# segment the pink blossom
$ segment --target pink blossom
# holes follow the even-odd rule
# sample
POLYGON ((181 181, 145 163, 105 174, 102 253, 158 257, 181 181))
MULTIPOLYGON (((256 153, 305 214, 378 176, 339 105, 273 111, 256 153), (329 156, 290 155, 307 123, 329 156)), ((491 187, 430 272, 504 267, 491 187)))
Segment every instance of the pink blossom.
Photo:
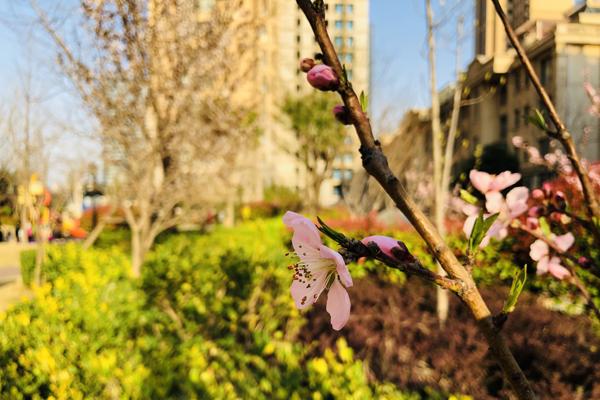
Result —
POLYGON ((307 75, 307 79, 310 85, 319 90, 323 91, 327 91, 334 90, 337 88, 339 81, 331 67, 321 64, 315 66, 309 71, 307 75))
POLYGON ((522 137, 520 136, 516 136, 512 138, 512 142, 515 147, 520 148, 524 145, 524 141, 522 137))
POLYGON ((370 242, 375 242, 383 253, 393 258, 395 258, 401 261, 410 263, 414 262, 414 256, 411 255, 404 243, 393 238, 384 236, 375 235, 364 238, 360 241, 366 245, 370 242))
POLYGON ((546 210, 545 207, 541 206, 535 206, 537 207, 533 207, 529 210, 528 215, 533 218, 539 218, 545 215, 546 210))
POLYGON ((471 170, 469 175, 471 182, 476 189, 485 194, 491 191, 500 191, 506 189, 506 188, 515 184, 521 179, 521 175, 518 173, 511 173, 510 171, 506 171, 494 176, 484 172, 475 170, 471 170))
POLYGON ((301 70, 305 72, 309 72, 315 65, 314 59, 306 58, 301 62, 300 66, 301 70))
POLYGON ((546 197, 543 191, 539 189, 536 189, 532 191, 532 195, 535 199, 540 200, 545 200, 546 198, 546 197))
POLYGON ((344 327, 349 318, 351 306, 349 297, 345 288, 353 285, 352 279, 343 259, 339 253, 323 245, 317 228, 311 220, 299 214, 289 211, 283 217, 284 224, 294 230, 292 241, 296 256, 301 260, 289 269, 295 270, 294 279, 291 288, 291 294, 295 301, 295 306, 299 309, 303 309, 316 303, 321 293, 328 287, 329 291, 328 299, 326 308, 331 317, 331 322, 334 330, 339 330, 344 327))
POLYGON ((526 227, 534 231, 540 228, 540 223, 538 219, 536 218, 528 217, 526 220, 526 227))
MULTIPOLYGON (((570 276, 570 272, 560 264, 561 260, 557 257, 549 258, 549 247, 543 240, 536 240, 530 247, 530 256, 533 260, 538 262, 537 267, 537 274, 543 274, 548 272, 559 279, 564 279, 565 277, 570 276)), ((552 235, 552 239, 559 249, 566 252, 574 243, 575 239, 571 233, 560 236, 552 235)))
POLYGON ((549 153, 545 155, 544 158, 549 165, 553 166, 557 163, 558 159, 556 155, 552 153, 549 153))

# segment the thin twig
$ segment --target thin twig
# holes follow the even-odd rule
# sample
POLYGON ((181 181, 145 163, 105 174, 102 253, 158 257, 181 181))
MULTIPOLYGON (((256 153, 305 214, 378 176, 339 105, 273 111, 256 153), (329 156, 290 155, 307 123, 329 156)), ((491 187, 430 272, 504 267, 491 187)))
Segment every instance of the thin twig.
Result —
MULTIPOLYGON (((545 131, 549 136, 555 138, 560 141, 564 148, 567 156, 571 162, 581 182, 584 196, 587 203, 587 213, 589 218, 594 218, 600 222, 600 208, 595 197, 594 191, 586 171, 577 152, 572 136, 561 119, 553 103, 538 77, 530 61, 511 26, 509 21, 498 0, 492 0, 497 13, 502 21, 509 40, 517 52, 519 58, 523 65, 525 70, 544 104, 555 127, 557 132, 553 133, 548 130, 545 131)), ((592 231, 597 245, 600 245, 600 232, 595 224, 592 225, 592 231)))
MULTIPOLYGON (((462 281, 466 288, 459 295, 477 323, 518 399, 523 400, 535 400, 536 397, 524 374, 514 358, 502 334, 494 329, 492 314, 479 293, 472 278, 465 269, 428 219, 417 206, 391 170, 378 142, 374 139, 369 120, 362 110, 358 98, 350 85, 343 81, 339 91, 345 105, 349 110, 361 144, 360 152, 365 170, 376 179, 395 203, 397 207, 406 216, 428 245, 434 255, 451 278, 462 281)), ((332 43, 327 33, 323 2, 317 2, 318 6, 307 0, 296 0, 309 22, 324 56, 325 63, 331 67, 339 77, 343 77, 343 70, 332 43)))

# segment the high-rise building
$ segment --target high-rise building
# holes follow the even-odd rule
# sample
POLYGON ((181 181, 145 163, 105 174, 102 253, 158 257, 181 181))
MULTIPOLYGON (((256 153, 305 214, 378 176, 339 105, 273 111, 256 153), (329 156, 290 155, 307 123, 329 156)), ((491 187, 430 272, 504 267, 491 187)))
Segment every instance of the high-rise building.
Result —
MULTIPOLYGON (((295 157, 297 142, 295 135, 290 131, 281 115, 280 108, 287 95, 296 96, 306 95, 315 90, 306 82, 306 74, 300 70, 300 62, 305 58, 312 58, 320 51, 310 26, 303 13, 294 1, 284 0, 260 0, 257 5, 262 22, 258 28, 258 53, 255 91, 260 96, 259 113, 259 122, 262 132, 255 160, 254 187, 282 186, 303 191, 307 185, 307 175, 304 167, 295 157)), ((362 91, 369 95, 369 60, 370 30, 368 10, 368 0, 333 0, 325 4, 328 31, 342 63, 346 65, 349 79, 358 93, 362 91)), ((326 180, 321 187, 320 204, 325 205, 334 203, 340 199, 342 182, 351 176, 354 170, 360 167, 357 140, 353 131, 348 130, 348 137, 342 156, 334 161, 334 167, 331 178, 326 180)), ((254 196, 244 196, 246 200, 257 200, 262 194, 260 190, 254 190, 254 196)))
MULTIPOLYGON (((503 0, 502 4, 542 83, 581 150, 582 156, 592 160, 600 159, 600 118, 590 115, 586 108, 589 104, 589 98, 583 87, 583 82, 588 82, 598 89, 600 85, 600 0, 582 1, 575 5, 572 0, 503 0)), ((502 24, 497 17, 491 0, 478 0, 476 11, 476 57, 469 67, 465 84, 470 90, 470 105, 461 109, 461 133, 468 137, 473 151, 476 145, 502 144, 512 151, 511 138, 520 135, 529 143, 539 149, 543 155, 552 149, 552 143, 545 134, 524 120, 523 116, 532 115, 534 109, 545 111, 514 50, 508 41, 502 24)), ((536 185, 548 177, 547 170, 528 162, 528 157, 522 152, 514 150, 520 160, 525 183, 536 185)))

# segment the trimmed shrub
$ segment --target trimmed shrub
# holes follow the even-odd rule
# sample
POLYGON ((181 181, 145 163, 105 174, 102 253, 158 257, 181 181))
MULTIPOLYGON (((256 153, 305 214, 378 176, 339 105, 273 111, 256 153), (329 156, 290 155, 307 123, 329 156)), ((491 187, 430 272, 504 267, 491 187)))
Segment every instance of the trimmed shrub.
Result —
POLYGON ((36 258, 37 254, 36 250, 25 250, 20 253, 20 264, 23 283, 28 286, 29 286, 33 283, 35 276, 36 258))

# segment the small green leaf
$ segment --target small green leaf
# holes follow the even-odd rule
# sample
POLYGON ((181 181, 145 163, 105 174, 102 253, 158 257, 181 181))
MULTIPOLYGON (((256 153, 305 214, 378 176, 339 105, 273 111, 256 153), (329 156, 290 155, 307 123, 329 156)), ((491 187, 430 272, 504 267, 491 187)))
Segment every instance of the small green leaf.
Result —
POLYGON ((367 101, 368 103, 367 97, 364 93, 364 91, 361 91, 360 97, 360 101, 361 107, 364 113, 368 112, 367 111, 367 101))
POLYGON ((527 276, 527 265, 525 265, 524 268, 516 272, 511 287, 508 298, 505 304, 503 311, 505 313, 511 313, 514 309, 519 296, 525 284, 527 276))
POLYGON ((540 225, 543 235, 550 239, 552 238, 551 233, 551 229, 545 217, 540 217, 539 219, 540 225))
POLYGON ((474 225, 469 242, 469 247, 473 255, 477 252, 479 246, 485 237, 487 233, 499 215, 499 213, 492 215, 484 220, 483 215, 483 209, 480 209, 478 217, 474 225))
POLYGON ((523 116, 524 119, 539 129, 545 131, 546 129, 546 123, 542 113, 537 109, 534 109, 534 113, 536 113, 532 116, 523 116))
POLYGON ((343 77, 344 83, 348 83, 348 79, 347 72, 345 64, 344 63, 342 67, 343 77))
POLYGON ((460 195, 462 199, 468 203, 475 205, 479 202, 477 198, 467 191, 463 189, 460 190, 460 195))
POLYGON ((346 236, 336 231, 329 227, 318 217, 317 218, 317 219, 321 226, 317 226, 317 227, 321 232, 335 241, 340 244, 345 243, 347 240, 346 236))

